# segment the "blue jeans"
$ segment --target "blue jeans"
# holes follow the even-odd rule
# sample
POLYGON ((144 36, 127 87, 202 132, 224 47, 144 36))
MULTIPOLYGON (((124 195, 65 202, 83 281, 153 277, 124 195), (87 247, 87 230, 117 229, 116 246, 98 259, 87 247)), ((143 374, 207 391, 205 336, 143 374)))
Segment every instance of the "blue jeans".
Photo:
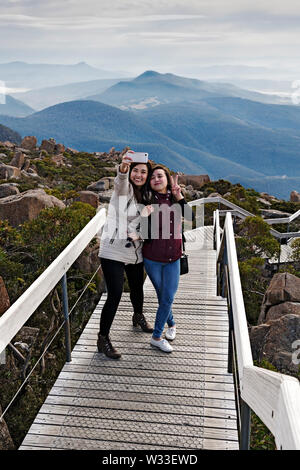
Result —
POLYGON ((172 306, 176 292, 178 288, 180 272, 180 259, 173 262, 167 263, 159 262, 144 258, 144 263, 145 269, 156 291, 159 304, 158 311, 157 309, 155 324, 153 334, 153 338, 160 338, 163 332, 166 322, 170 328, 175 325, 172 310, 172 306))

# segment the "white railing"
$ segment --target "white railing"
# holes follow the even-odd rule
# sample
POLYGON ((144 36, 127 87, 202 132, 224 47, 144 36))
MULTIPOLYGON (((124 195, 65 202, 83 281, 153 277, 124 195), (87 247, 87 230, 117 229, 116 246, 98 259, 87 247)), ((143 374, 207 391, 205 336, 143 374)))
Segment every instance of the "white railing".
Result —
POLYGON ((98 234, 106 219, 106 210, 103 208, 96 214, 82 230, 62 252, 51 264, 33 283, 0 318, 0 354, 4 351, 6 347, 46 297, 66 273, 71 266, 93 238, 98 234))
MULTIPOLYGON (((241 399, 241 409, 248 407, 254 411, 274 435, 277 449, 290 450, 300 450, 300 384, 296 378, 254 366, 252 358, 251 348, 238 266, 231 212, 226 215, 222 239, 215 244, 220 247, 217 253, 217 263, 223 267, 218 267, 218 272, 224 275, 223 288, 226 283, 229 308, 229 313, 232 317, 230 323, 232 327, 232 342, 229 354, 234 354, 236 358, 239 391, 241 399)), ((241 437, 241 448, 248 448, 250 435, 249 419, 250 413, 245 412, 240 424, 241 437)), ((213 219, 218 224, 218 212, 213 219)), ((215 235, 220 232, 216 228, 215 235)))
MULTIPOLYGON (((213 197, 208 197, 199 199, 189 202, 190 207, 197 206, 209 203, 216 203, 224 205, 230 208, 235 215, 243 219, 249 216, 254 217, 255 215, 233 203, 227 200, 220 196, 213 197)), ((297 218, 300 214, 300 210, 299 210, 287 218, 269 219, 263 219, 266 223, 270 224, 289 223, 297 218)), ((276 230, 271 228, 270 232, 275 238, 282 239, 287 238, 300 237, 300 231, 296 232, 289 232, 281 233, 276 230)), ((224 211, 218 211, 223 215, 224 211)))

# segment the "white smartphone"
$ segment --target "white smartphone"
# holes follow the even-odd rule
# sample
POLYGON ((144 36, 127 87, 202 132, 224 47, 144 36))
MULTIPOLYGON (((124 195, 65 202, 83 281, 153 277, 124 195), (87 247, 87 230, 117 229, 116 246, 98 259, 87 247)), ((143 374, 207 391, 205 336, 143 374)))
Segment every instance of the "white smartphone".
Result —
POLYGON ((142 163, 147 163, 148 161, 148 153, 140 152, 133 152, 135 153, 130 152, 125 155, 131 157, 133 162, 142 163))

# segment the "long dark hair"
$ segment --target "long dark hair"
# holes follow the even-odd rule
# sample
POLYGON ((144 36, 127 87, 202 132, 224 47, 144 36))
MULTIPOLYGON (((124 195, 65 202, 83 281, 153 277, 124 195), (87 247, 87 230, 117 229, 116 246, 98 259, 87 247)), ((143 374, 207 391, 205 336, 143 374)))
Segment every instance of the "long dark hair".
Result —
POLYGON ((141 163, 135 162, 131 163, 129 171, 129 180, 132 185, 134 193, 135 198, 139 204, 146 204, 148 200, 147 195, 147 189, 150 177, 152 173, 152 166, 150 162, 145 163, 141 163), (147 178, 145 184, 140 188, 137 187, 130 179, 132 169, 136 166, 141 164, 146 165, 148 170, 147 178))
MULTIPOLYGON (((171 176, 169 171, 165 166, 160 164, 156 164, 156 165, 152 167, 151 172, 148 178, 146 186, 145 193, 147 199, 147 203, 150 204, 155 202, 155 191, 151 188, 150 184, 150 180, 152 175, 154 171, 159 169, 163 170, 167 178, 168 183, 167 186, 167 190, 171 192, 171 189, 172 185, 171 176)), ((177 202, 175 198, 172 193, 171 193, 170 198, 171 202, 173 203, 177 202)))

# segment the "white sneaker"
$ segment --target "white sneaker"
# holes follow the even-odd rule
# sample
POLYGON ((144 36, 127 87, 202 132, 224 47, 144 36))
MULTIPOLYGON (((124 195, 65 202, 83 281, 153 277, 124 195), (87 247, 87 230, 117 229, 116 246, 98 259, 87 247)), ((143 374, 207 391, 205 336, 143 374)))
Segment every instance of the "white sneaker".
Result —
POLYGON ((165 336, 168 340, 173 341, 175 339, 176 335, 176 326, 172 326, 174 327, 169 327, 166 332, 165 336))
POLYGON ((153 336, 150 341, 150 343, 151 345, 160 349, 165 352, 172 352, 173 350, 172 346, 164 339, 158 340, 158 341, 153 339, 153 336))

